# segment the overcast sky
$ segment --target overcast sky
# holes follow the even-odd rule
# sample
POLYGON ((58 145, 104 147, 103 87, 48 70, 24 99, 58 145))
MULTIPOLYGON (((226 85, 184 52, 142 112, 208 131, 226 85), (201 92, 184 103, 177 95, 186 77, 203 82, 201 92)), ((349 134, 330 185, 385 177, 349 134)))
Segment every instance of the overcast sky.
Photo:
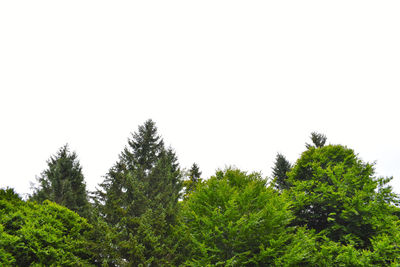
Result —
POLYGON ((270 175, 276 152, 283 153, 293 163, 304 150, 312 131, 326 133, 329 143, 346 145, 356 151, 363 160, 376 163, 376 171, 383 176, 395 176, 392 185, 400 194, 400 128, 399 124, 400 52, 400 1, 394 1, 187 1, 0 1, 0 162, 1 170, 0 187, 12 187, 22 194, 30 192, 30 184, 46 167, 46 160, 66 143, 78 154, 89 190, 93 190, 116 160, 131 133, 149 117, 155 121, 166 143, 175 149, 182 167, 187 168, 194 162, 198 163, 206 178, 218 169, 232 164, 246 171, 261 171, 265 175, 270 175))

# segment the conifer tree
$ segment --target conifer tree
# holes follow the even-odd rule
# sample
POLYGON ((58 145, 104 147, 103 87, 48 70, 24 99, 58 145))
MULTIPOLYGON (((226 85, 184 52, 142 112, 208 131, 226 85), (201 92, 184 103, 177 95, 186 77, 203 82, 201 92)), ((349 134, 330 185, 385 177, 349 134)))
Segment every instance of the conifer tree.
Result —
POLYGON ((194 162, 188 174, 189 180, 187 180, 184 182, 185 190, 185 197, 186 197, 192 193, 194 191, 198 184, 202 182, 202 179, 200 178, 202 173, 199 168, 199 166, 195 163, 194 162))
POLYGON ((163 140, 158 134, 156 124, 151 120, 147 120, 132 136, 128 141, 128 144, 120 155, 119 159, 106 176, 104 182, 100 185, 101 189, 97 191, 97 201, 101 214, 109 224, 114 225, 118 234, 118 252, 123 261, 135 266, 140 264, 151 265, 161 265, 166 264, 171 256, 168 243, 168 238, 171 226, 174 224, 177 212, 179 195, 182 187, 180 171, 176 156, 171 148, 165 148, 163 140))
POLYGON ((42 172, 41 176, 38 178, 39 186, 34 189, 34 193, 29 199, 41 202, 47 199, 64 206, 76 212, 82 216, 87 217, 89 212, 89 205, 87 193, 81 166, 77 158, 77 154, 69 151, 68 143, 58 150, 58 152, 47 161, 48 168, 42 172))
POLYGON ((289 187, 288 177, 287 173, 291 170, 292 167, 290 163, 285 157, 285 156, 279 153, 278 153, 276 157, 275 163, 273 168, 272 169, 272 173, 274 180, 274 184, 275 188, 279 190, 288 189, 289 187))
POLYGON ((307 149, 314 146, 314 147, 319 148, 323 147, 325 145, 327 138, 324 134, 321 134, 316 132, 312 132, 310 138, 313 144, 310 144, 306 143, 306 147, 307 149))

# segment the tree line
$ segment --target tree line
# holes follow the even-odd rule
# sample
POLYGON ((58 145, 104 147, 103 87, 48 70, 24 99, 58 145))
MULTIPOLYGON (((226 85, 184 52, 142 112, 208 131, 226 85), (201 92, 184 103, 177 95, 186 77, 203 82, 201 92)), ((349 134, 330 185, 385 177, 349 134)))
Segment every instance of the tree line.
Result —
POLYGON ((267 178, 256 172, 250 173, 234 168, 219 170, 211 177, 204 180, 199 167, 195 162, 189 171, 182 170, 173 149, 165 146, 163 138, 159 134, 154 121, 148 120, 131 135, 126 146, 94 192, 88 192, 77 155, 66 145, 48 160, 46 169, 42 172, 30 197, 25 201, 10 188, 0 189, 0 261, 2 265, 17 266, 46 265, 77 266, 208 266, 212 265, 235 266, 373 266, 400 265, 400 216, 399 199, 389 185, 391 178, 377 177, 374 171, 374 165, 361 160, 353 150, 343 145, 326 144, 327 136, 317 133, 311 133, 311 143, 306 143, 305 150, 295 162, 291 164, 281 153, 276 156, 271 178, 267 178))

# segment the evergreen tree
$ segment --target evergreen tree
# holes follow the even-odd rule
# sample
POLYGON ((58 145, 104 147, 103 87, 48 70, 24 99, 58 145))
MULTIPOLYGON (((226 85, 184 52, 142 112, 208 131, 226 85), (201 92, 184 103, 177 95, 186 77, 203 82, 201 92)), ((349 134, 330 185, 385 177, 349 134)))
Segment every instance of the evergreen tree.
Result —
POLYGON ((34 188, 34 192, 30 199, 36 201, 41 202, 47 199, 64 206, 76 212, 82 216, 87 217, 89 214, 89 205, 85 182, 81 167, 75 152, 70 152, 67 143, 54 155, 47 161, 48 168, 42 172, 41 176, 38 178, 39 186, 34 188))
POLYGON ((279 153, 278 153, 276 157, 275 163, 273 168, 272 169, 272 173, 274 180, 274 187, 279 190, 289 189, 288 177, 287 173, 291 170, 292 167, 290 163, 285 157, 285 156, 279 153))
POLYGON ((185 181, 184 180, 185 192, 185 197, 188 197, 195 189, 198 185, 198 184, 202 182, 202 180, 200 177, 202 173, 199 168, 199 166, 195 163, 194 162, 188 174, 189 179, 185 181))
POLYGON ((327 138, 324 134, 321 134, 316 132, 312 132, 310 138, 313 144, 314 145, 306 143, 306 147, 307 149, 313 146, 317 148, 320 148, 324 146, 326 142, 327 138))
POLYGON ((133 266, 141 264, 152 265, 162 265, 167 263, 171 255, 168 239, 172 226, 175 222, 178 206, 179 193, 182 188, 180 171, 176 156, 171 148, 165 148, 162 138, 158 135, 156 125, 152 120, 147 120, 128 141, 128 145, 121 154, 118 161, 110 170, 106 176, 104 182, 100 185, 101 189, 97 191, 97 201, 100 212, 108 223, 115 226, 115 230, 118 234, 118 241, 115 245, 122 260, 133 266))

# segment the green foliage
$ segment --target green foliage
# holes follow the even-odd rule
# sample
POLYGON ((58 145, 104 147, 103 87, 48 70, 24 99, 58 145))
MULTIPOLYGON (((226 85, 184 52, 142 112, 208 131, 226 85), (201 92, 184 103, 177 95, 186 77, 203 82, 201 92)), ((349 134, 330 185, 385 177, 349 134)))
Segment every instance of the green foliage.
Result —
POLYGON ((301 155, 289 175, 289 180, 292 185, 290 192, 294 202, 293 209, 296 216, 294 223, 323 233, 332 241, 353 245, 357 248, 372 248, 371 239, 381 234, 389 234, 392 230, 392 223, 398 219, 393 213, 398 209, 392 205, 397 200, 395 196, 387 185, 390 179, 375 178, 373 166, 358 159, 353 150, 339 145, 330 145, 319 148, 311 147, 301 155))
POLYGON ((278 190, 282 190, 287 189, 291 186, 290 185, 288 181, 288 177, 287 173, 291 170, 292 167, 288 160, 282 154, 278 153, 276 157, 275 163, 273 169, 272 175, 274 179, 273 183, 275 188, 278 190))
POLYGON ((306 148, 308 149, 314 146, 316 148, 320 148, 324 146, 326 142, 327 138, 324 134, 321 134, 316 132, 312 132, 310 138, 313 144, 310 144, 306 143, 306 148))
POLYGON ((186 265, 200 266, 219 265, 229 266, 286 265, 294 265, 307 262, 307 256, 313 249, 313 243, 301 241, 306 234, 304 229, 296 233, 294 228, 288 227, 293 217, 290 211, 290 202, 284 195, 280 195, 270 188, 266 188, 266 181, 261 178, 259 174, 255 173, 249 175, 238 170, 227 169, 229 170, 217 172, 216 176, 212 177, 199 187, 183 204, 180 227, 176 230, 181 239, 177 244, 179 250, 184 256, 176 261, 182 261, 186 265))
POLYGON ((166 149, 153 121, 147 120, 130 138, 118 161, 109 171, 93 198, 94 204, 89 205, 81 168, 75 153, 70 153, 67 144, 48 160, 48 166, 39 179, 39 184, 29 202, 25 202, 11 189, 0 189, 0 265, 9 266, 253 266, 400 266, 400 201, 389 185, 391 178, 374 177, 374 165, 361 161, 352 149, 339 145, 326 145, 326 136, 316 133, 310 134, 313 145, 307 144, 307 149, 292 167, 282 154, 277 155, 273 172, 274 181, 271 186, 257 173, 248 174, 236 169, 227 169, 204 181, 200 178, 201 173, 197 164, 193 164, 188 174, 189 179, 184 182, 185 190, 182 198, 182 176, 176 156, 171 148, 166 149))
POLYGON ((82 218, 74 212, 47 200, 41 205, 31 202, 24 202, 14 193, 12 189, 0 189, 0 259, 3 264, 17 266, 44 265, 48 266, 52 265, 71 266, 90 266, 90 252, 86 248, 87 243, 84 234, 90 229, 90 225, 82 218))
POLYGON ((372 245, 370 249, 359 249, 354 246, 354 244, 342 244, 331 240, 322 234, 322 238, 316 239, 317 250, 312 255, 314 265, 317 266, 399 266, 400 262, 399 260, 400 250, 398 245, 400 240, 398 230, 393 228, 394 233, 389 237, 386 235, 378 235, 372 239, 372 245))
POLYGON ((138 132, 133 134, 132 138, 128 140, 128 145, 121 154, 118 162, 110 170, 101 186, 101 190, 97 190, 97 205, 106 222, 114 227, 116 233, 115 246, 122 262, 128 262, 132 265, 165 265, 171 257, 170 248, 168 239, 171 231, 171 226, 175 223, 178 206, 178 201, 182 187, 180 170, 175 153, 170 149, 166 149, 162 139, 157 133, 157 129, 153 121, 149 120, 139 127, 138 132))
POLYGON ((201 172, 197 164, 195 163, 194 162, 191 168, 188 173, 189 179, 184 181, 183 186, 185 187, 185 191, 184 196, 186 198, 193 192, 200 183, 202 183, 201 174, 201 172))
POLYGON ((38 180, 39 182, 39 186, 34 192, 30 199, 35 201, 42 202, 47 199, 64 206, 76 212, 82 216, 87 217, 89 213, 89 204, 86 189, 86 185, 84 181, 84 177, 82 173, 82 169, 78 160, 75 152, 71 153, 69 151, 68 144, 59 149, 56 155, 50 157, 47 163, 49 167, 45 170, 44 170, 38 180))

